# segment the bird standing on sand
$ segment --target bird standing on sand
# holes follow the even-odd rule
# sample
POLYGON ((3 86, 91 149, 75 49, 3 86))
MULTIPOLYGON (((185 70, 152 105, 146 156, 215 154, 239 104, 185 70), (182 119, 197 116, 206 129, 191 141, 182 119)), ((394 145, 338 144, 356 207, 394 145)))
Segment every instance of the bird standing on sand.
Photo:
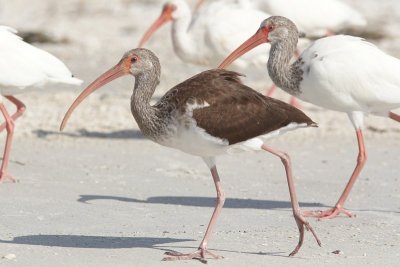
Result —
POLYGON ((0 126, 0 132, 6 129, 7 134, 2 163, 0 169, 0 182, 8 178, 15 182, 15 178, 9 174, 8 169, 9 159, 15 124, 15 120, 21 116, 25 110, 25 106, 21 101, 14 97, 14 95, 28 91, 39 90, 50 84, 60 84, 80 85, 82 81, 73 77, 71 73, 65 65, 58 59, 52 55, 25 42, 18 36, 16 35, 17 31, 12 28, 0 25, 0 110, 5 120, 0 126), (17 108, 16 112, 10 116, 4 104, 2 96, 12 102, 17 108))
POLYGON ((265 97, 241 83, 237 73, 223 70, 211 70, 203 72, 171 88, 153 107, 149 102, 159 82, 161 67, 158 59, 150 50, 138 48, 129 51, 125 54, 118 64, 103 74, 87 87, 77 98, 66 113, 60 128, 62 130, 73 111, 87 96, 102 86, 121 76, 130 74, 135 77, 135 84, 131 100, 131 111, 141 130, 146 137, 159 144, 177 149, 190 154, 200 156, 210 169, 217 193, 216 206, 203 239, 197 251, 187 254, 175 252, 168 252, 165 260, 173 260, 196 259, 206 263, 206 257, 210 256, 217 259, 222 258, 207 249, 208 241, 219 215, 225 200, 225 196, 216 167, 216 156, 242 150, 265 150, 279 157, 282 161, 286 171, 294 217, 298 227, 300 235, 298 244, 291 254, 296 254, 302 245, 304 236, 304 228, 310 230, 319 244, 321 244, 310 225, 303 217, 298 204, 293 181, 290 159, 286 153, 273 149, 265 144, 263 139, 300 127, 316 126, 316 124, 301 111, 281 101, 265 97))
POLYGON ((289 93, 303 100, 328 109, 345 112, 350 119, 356 131, 359 150, 357 164, 342 194, 334 207, 322 212, 306 212, 305 215, 323 218, 333 218, 342 212, 351 217, 351 213, 344 209, 344 204, 356 180, 365 164, 367 157, 362 131, 364 116, 370 114, 391 118, 396 121, 400 122, 400 116, 390 111, 400 106, 400 60, 386 54, 370 43, 361 38, 351 36, 339 35, 319 39, 310 45, 300 56, 298 60, 290 64, 291 55, 296 48, 298 37, 298 31, 295 24, 287 18, 279 16, 273 16, 263 21, 257 32, 234 51, 221 63, 220 68, 226 67, 237 58, 258 45, 266 42, 271 43, 271 47, 267 66, 269 75, 276 85, 289 93))

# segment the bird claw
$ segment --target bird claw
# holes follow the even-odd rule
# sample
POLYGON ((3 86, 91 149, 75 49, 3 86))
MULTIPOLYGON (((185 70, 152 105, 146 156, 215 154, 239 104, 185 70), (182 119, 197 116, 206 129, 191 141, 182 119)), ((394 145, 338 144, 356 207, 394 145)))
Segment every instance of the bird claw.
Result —
POLYGON ((297 224, 299 231, 300 235, 298 244, 294 250, 288 255, 290 256, 294 256, 298 252, 302 245, 304 240, 304 228, 308 231, 310 231, 314 237, 314 238, 320 247, 322 246, 322 244, 316 233, 308 221, 306 221, 302 214, 302 212, 295 212, 294 214, 295 220, 297 224))
POLYGON ((163 259, 163 261, 185 260, 193 260, 191 259, 198 260, 206 265, 207 262, 206 255, 208 255, 215 259, 222 259, 223 257, 216 254, 206 249, 203 249, 199 248, 198 250, 192 253, 185 254, 183 253, 173 251, 167 252, 164 254, 166 255, 163 259))
POLYGON ((1 172, 0 175, 0 182, 4 182, 6 179, 10 179, 13 183, 16 183, 17 179, 16 181, 16 178, 11 175, 7 172, 1 172))
POLYGON ((323 220, 332 219, 336 217, 341 213, 343 213, 350 218, 356 216, 352 214, 352 213, 341 207, 336 206, 334 207, 324 211, 303 211, 303 215, 306 217, 315 217, 319 219, 317 220, 323 220))

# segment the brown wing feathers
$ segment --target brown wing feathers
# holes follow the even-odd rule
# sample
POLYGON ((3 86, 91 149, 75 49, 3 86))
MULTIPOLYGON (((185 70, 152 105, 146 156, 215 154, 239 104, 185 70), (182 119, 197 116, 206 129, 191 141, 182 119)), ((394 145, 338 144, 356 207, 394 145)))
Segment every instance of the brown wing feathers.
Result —
POLYGON ((192 103, 194 98, 200 104, 206 102, 209 106, 193 110, 193 116, 196 121, 198 126, 204 129, 211 135, 228 140, 231 145, 281 128, 293 122, 298 123, 305 123, 311 126, 317 125, 301 111, 281 101, 264 96, 241 83, 239 73, 220 69, 206 71, 199 74, 174 87, 171 91, 176 90, 180 91, 176 95, 176 104, 181 110, 186 108, 188 99, 192 103))

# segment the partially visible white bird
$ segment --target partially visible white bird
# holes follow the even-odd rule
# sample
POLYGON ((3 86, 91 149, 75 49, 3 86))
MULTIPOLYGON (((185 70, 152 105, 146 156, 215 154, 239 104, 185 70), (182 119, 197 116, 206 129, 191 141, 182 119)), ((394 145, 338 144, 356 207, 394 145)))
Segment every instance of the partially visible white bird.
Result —
POLYGON ((60 83, 74 85, 80 85, 82 81, 74 77, 65 65, 58 59, 52 55, 23 41, 22 38, 16 35, 17 31, 10 27, 4 26, 0 26, 0 110, 6 120, 0 126, 0 132, 6 129, 7 134, 2 163, 0 169, 0 181, 9 178, 15 182, 15 178, 8 173, 8 165, 14 129, 15 120, 23 114, 25 110, 25 105, 13 95, 28 91, 42 88, 47 85, 60 83), (2 96, 16 105, 17 111, 12 115, 9 114, 4 105, 2 96))
MULTIPOLYGON (((171 0, 166 3, 160 16, 147 31, 143 36, 139 44, 139 48, 143 46, 157 29, 165 23, 172 21, 172 29, 171 34, 174 51, 183 62, 210 67, 216 67, 226 55, 232 51, 254 31, 254 27, 258 27, 259 21, 264 19, 270 15, 263 12, 255 10, 243 10, 239 5, 231 3, 213 2, 201 7, 193 17, 190 9, 187 3, 182 0, 171 0)), ((254 72, 259 72, 260 68, 266 64, 269 55, 265 54, 265 49, 269 49, 269 45, 265 45, 252 51, 233 65, 233 69, 240 71, 251 67, 254 72)))
POLYGON ((385 53, 372 44, 361 38, 343 35, 336 35, 316 40, 302 53, 297 61, 290 64, 291 55, 296 47, 298 36, 298 31, 294 23, 285 17, 273 16, 263 21, 257 32, 228 56, 219 67, 224 67, 237 58, 259 44, 265 42, 271 43, 270 56, 268 63, 268 72, 275 84, 287 92, 303 100, 328 109, 347 113, 356 131, 359 150, 356 166, 342 194, 334 207, 322 212, 309 212, 305 215, 323 218, 333 218, 342 212, 351 217, 351 213, 344 209, 344 204, 355 182, 366 162, 367 156, 362 130, 365 116, 371 114, 390 118, 400 123, 400 115, 391 111, 400 107, 400 60, 385 53))
MULTIPOLYGON (((361 28, 366 26, 367 22, 364 16, 352 7, 339 0, 254 0, 207 0, 211 2, 219 2, 227 4, 235 2, 244 8, 250 8, 262 10, 262 11, 272 15, 283 16, 292 20, 297 26, 300 31, 304 32, 308 36, 314 36, 319 37, 339 33, 348 28, 361 28)), ((199 0, 196 6, 197 10, 206 1, 204 0, 199 0)))
MULTIPOLYGON (((366 26, 367 22, 364 16, 355 9, 339 0, 256 0, 251 0, 257 8, 266 11, 272 15, 277 15, 286 17, 292 20, 297 26, 299 30, 305 32, 307 36, 321 36, 339 33, 348 28, 361 28, 366 26)), ((250 1, 248 0, 239 0, 242 1, 250 1)))

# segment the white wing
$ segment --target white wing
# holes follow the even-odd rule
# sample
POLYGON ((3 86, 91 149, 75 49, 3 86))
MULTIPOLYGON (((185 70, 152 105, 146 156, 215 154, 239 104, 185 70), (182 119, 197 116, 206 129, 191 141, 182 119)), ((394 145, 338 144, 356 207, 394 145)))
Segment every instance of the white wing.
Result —
POLYGON ((65 65, 58 59, 52 55, 29 44, 23 41, 19 36, 15 35, 16 30, 5 26, 0 26, 0 94, 11 93, 9 94, 17 93, 21 89, 28 87, 40 87, 48 83, 62 83, 79 85, 82 81, 72 77, 71 73, 65 65))
POLYGON ((301 82, 302 98, 307 101, 328 108, 336 110, 347 111, 356 110, 381 114, 400 106, 400 60, 386 54, 370 43, 360 38, 349 36, 339 35, 320 39, 315 42, 302 53, 301 57, 304 61, 303 70, 303 81, 301 82))

